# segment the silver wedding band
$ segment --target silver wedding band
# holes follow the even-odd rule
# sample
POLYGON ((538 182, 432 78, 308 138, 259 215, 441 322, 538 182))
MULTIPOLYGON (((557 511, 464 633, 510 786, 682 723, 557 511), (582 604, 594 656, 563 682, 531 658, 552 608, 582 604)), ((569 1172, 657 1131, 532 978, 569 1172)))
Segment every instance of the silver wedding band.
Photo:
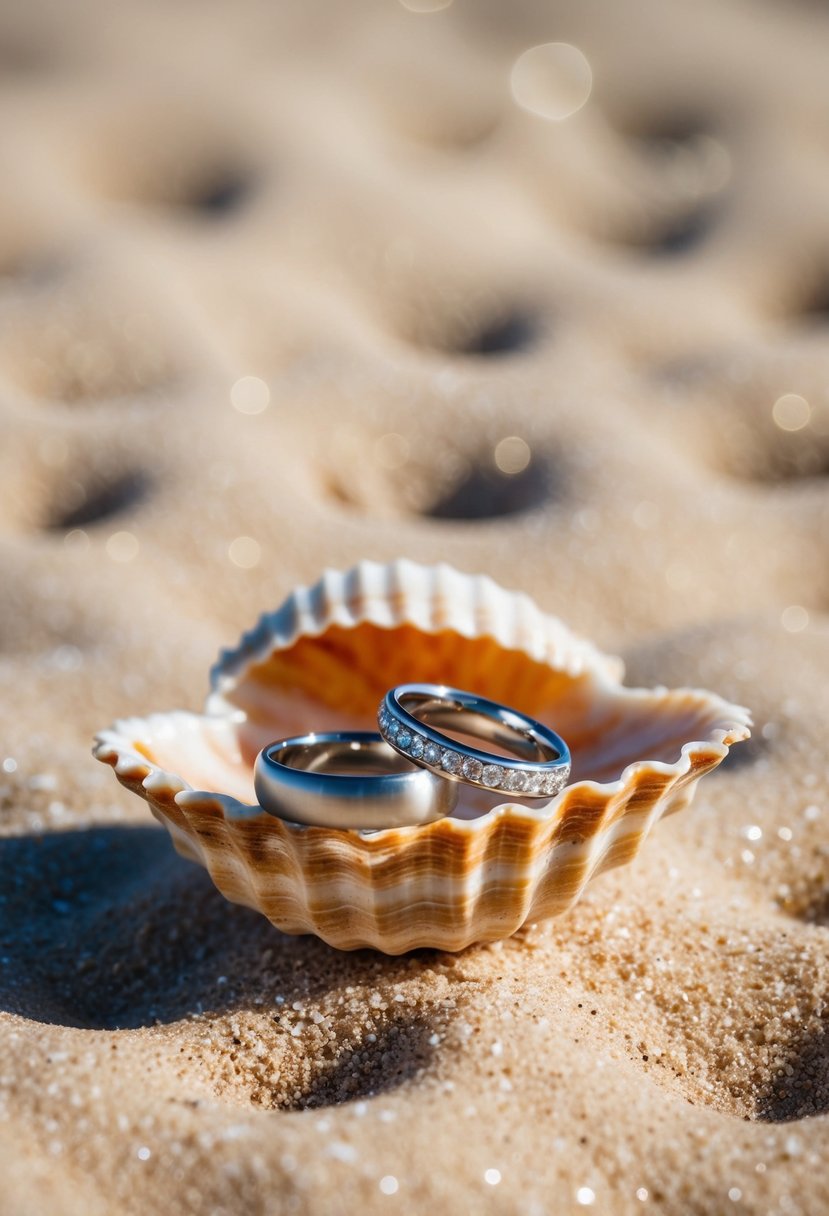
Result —
POLYGON ((458 800, 458 789, 425 768, 414 766, 389 747, 375 732, 326 732, 293 737, 266 746, 257 757, 254 770, 254 784, 259 805, 271 815, 303 825, 366 830, 422 825, 451 814, 458 800))
POLYGON ((568 781, 572 764, 567 744, 548 727, 522 713, 485 698, 447 686, 427 684, 403 684, 387 692, 378 712, 379 731, 391 747, 417 764, 453 782, 465 782, 493 792, 513 793, 525 798, 549 798, 558 794, 568 781), (440 727, 491 744, 512 753, 510 757, 461 743, 440 727))

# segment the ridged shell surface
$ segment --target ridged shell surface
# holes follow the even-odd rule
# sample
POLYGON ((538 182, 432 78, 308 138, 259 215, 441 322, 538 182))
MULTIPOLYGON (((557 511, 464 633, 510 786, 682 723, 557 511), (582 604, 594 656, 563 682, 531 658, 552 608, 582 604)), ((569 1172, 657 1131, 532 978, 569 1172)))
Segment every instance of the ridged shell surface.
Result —
POLYGON ((313 933, 342 950, 369 945, 392 955, 424 945, 449 950, 509 936, 525 922, 559 914, 572 905, 594 874, 634 858, 655 821, 689 803, 699 777, 719 764, 732 744, 749 736, 749 712, 705 690, 626 689, 621 661, 604 655, 522 595, 504 590, 488 579, 399 560, 387 565, 364 563, 345 573, 327 572, 315 586, 294 592, 277 611, 266 615, 214 666, 205 714, 170 712, 119 721, 96 737, 95 756, 113 767, 120 782, 143 797, 170 832, 177 851, 204 865, 226 898, 256 908, 286 933, 313 933), (292 825, 264 813, 254 801, 252 762, 265 742, 302 731, 373 727, 377 704, 388 687, 411 681, 448 683, 506 703, 548 723, 566 738, 573 755, 572 783, 549 804, 505 802, 464 785, 456 815, 425 826, 369 833, 292 825))

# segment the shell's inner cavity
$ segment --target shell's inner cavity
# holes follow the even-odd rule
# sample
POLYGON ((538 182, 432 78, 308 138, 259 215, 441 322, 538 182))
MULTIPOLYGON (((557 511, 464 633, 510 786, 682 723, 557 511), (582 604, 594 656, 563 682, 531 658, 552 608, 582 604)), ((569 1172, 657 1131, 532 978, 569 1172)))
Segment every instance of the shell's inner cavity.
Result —
MULTIPOLYGON (((670 694, 662 690, 634 693, 630 690, 598 696, 592 675, 575 675, 503 645, 483 631, 472 638, 453 630, 427 631, 410 623, 386 628, 365 621, 353 627, 333 624, 316 636, 305 634, 284 648, 276 648, 246 668, 243 677, 224 693, 226 703, 245 712, 245 720, 235 728, 238 759, 229 762, 226 741, 212 738, 196 757, 190 748, 176 748, 177 772, 195 788, 217 792, 249 788, 256 754, 275 740, 311 731, 376 730, 377 708, 389 688, 406 683, 450 684, 510 706, 548 725, 565 739, 572 753, 572 780, 616 781, 629 764, 645 759, 675 764, 687 739, 705 738, 717 715, 708 698, 700 693, 670 694), (214 749, 220 753, 219 764, 205 763, 214 749), (218 783, 229 780, 228 768, 235 770, 233 785, 218 783)), ((722 758, 722 749, 714 745, 711 756, 711 768, 722 758)), ((462 737, 460 741, 476 746, 474 737, 462 737)))
MULTIPOLYGON (((284 708, 286 695, 301 695, 333 711, 345 713, 354 723, 374 720, 377 705, 387 690, 395 685, 410 682, 452 684, 516 707, 531 715, 565 697, 582 680, 530 657, 522 651, 507 649, 491 636, 466 637, 450 629, 427 633, 410 624, 388 629, 366 623, 351 628, 334 625, 317 637, 303 636, 287 649, 275 651, 246 671, 244 679, 226 697, 232 704, 245 710, 252 721, 267 720, 284 708)), ((305 729, 333 729, 338 724, 319 720, 298 724, 305 729)))

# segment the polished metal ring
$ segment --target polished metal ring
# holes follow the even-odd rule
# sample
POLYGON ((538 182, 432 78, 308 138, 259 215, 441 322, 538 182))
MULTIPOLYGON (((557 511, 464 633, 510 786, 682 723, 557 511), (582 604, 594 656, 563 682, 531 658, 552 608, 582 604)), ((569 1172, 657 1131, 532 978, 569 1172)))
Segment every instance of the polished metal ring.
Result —
POLYGON ((525 798, 548 798, 557 795, 568 781, 571 766, 569 749, 564 741, 551 729, 522 713, 477 695, 441 685, 405 684, 389 690, 379 708, 378 721, 381 734, 396 751, 434 773, 455 782, 465 782, 491 791, 512 793, 525 798), (444 729, 495 745, 519 757, 515 759, 466 745, 446 734, 444 729))
POLYGON ((256 758, 253 780, 259 805, 267 812, 284 820, 307 825, 365 830, 422 825, 451 814, 457 802, 458 790, 426 769, 412 764, 392 749, 374 732, 327 732, 293 737, 267 745, 256 758))

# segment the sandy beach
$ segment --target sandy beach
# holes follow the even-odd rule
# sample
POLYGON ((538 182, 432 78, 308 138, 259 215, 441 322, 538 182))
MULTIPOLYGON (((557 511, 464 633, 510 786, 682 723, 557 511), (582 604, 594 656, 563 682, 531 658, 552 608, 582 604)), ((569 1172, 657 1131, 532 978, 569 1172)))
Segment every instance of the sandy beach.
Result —
POLYGON ((124 4, 35 2, 0 10, 0 937, 0 1213, 4 1216, 342 1216, 399 1213, 829 1216, 829 774, 825 729, 829 712, 829 81, 829 15, 808 0, 598 3, 459 0, 435 11, 421 0, 124 4), (120 716, 203 706, 211 662, 265 611, 325 570, 402 556, 487 575, 523 592, 624 663, 630 686, 701 686, 752 710, 754 735, 701 783, 693 806, 659 824, 636 862, 595 879, 572 912, 459 954, 339 952, 311 936, 285 936, 254 911, 229 904, 90 751, 93 733, 120 716), (540 81, 528 50, 560 43, 540 81))

